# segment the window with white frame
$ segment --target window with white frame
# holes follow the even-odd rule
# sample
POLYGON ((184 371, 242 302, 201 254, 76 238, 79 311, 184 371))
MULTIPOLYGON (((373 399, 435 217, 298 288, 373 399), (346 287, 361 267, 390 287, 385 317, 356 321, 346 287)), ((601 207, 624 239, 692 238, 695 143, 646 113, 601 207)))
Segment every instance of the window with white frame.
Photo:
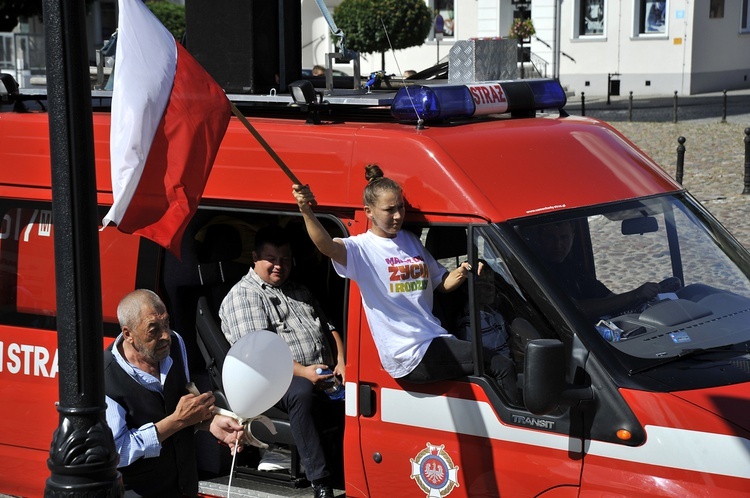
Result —
POLYGON ((575 4, 577 24, 577 31, 576 35, 579 37, 590 36, 603 36, 605 25, 605 0, 576 0, 575 4))
POLYGON ((750 31, 750 9, 749 0, 742 0, 741 7, 742 5, 741 16, 741 31, 746 32, 750 31))
POLYGON ((437 34, 435 29, 438 25, 442 25, 442 37, 449 38, 455 37, 455 0, 429 0, 429 6, 435 14, 435 21, 433 24, 433 32, 432 37, 435 38, 437 34))
POLYGON ((637 35, 661 35, 666 34, 667 11, 668 5, 666 0, 635 0, 635 7, 636 13, 635 18, 637 25, 635 26, 637 35))

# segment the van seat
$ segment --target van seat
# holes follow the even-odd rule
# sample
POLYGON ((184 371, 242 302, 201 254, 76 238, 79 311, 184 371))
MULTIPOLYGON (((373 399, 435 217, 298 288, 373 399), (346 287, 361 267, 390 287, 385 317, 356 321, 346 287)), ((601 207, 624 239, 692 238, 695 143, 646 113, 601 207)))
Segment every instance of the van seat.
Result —
POLYGON ((216 309, 220 306, 221 301, 231 288, 249 270, 249 265, 237 262, 242 255, 242 241, 238 230, 230 224, 222 223, 208 225, 203 236, 203 241, 198 244, 196 252, 198 263, 198 275, 201 287, 210 290, 210 305, 216 309))
POLYGON ((516 371, 519 373, 523 372, 524 366, 526 344, 532 340, 544 338, 536 328, 525 318, 518 317, 511 322, 509 327, 510 337, 510 347, 513 359, 516 366, 516 371))

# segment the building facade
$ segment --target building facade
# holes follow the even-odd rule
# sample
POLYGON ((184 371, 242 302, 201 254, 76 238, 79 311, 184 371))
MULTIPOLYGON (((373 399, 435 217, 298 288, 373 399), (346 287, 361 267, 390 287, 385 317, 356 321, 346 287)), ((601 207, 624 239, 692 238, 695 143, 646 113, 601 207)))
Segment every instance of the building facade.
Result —
MULTIPOLYGON (((398 75, 407 69, 420 70, 446 58, 454 41, 472 38, 507 37, 514 17, 522 16, 527 4, 537 34, 530 39, 531 61, 527 63, 526 74, 559 78, 569 91, 591 95, 606 95, 610 90, 625 96, 631 91, 636 95, 684 95, 750 88, 750 0, 557 0, 534 0, 529 4, 507 0, 425 0, 450 21, 451 30, 440 39, 432 32, 424 45, 386 54, 385 73, 398 75)), ((302 0, 303 17, 313 21, 303 23, 303 65, 325 64, 325 52, 332 50, 330 31, 314 0, 302 0)), ((381 54, 363 54, 362 74, 381 69, 381 54)), ((328 6, 332 12, 341 0, 328 0, 328 6)))
MULTIPOLYGON (((362 54, 360 66, 362 76, 381 69, 398 77, 408 70, 420 71, 446 60, 455 41, 476 38, 507 37, 515 17, 531 16, 537 33, 529 39, 530 54, 525 65, 525 76, 557 77, 570 92, 595 96, 611 94, 629 95, 684 95, 750 88, 750 0, 424 0, 442 18, 443 34, 431 32, 422 46, 385 53, 385 67, 381 54, 362 54)), ((22 85, 37 71, 43 60, 43 24, 37 20, 26 20, 12 33, 0 33, 0 70, 14 74, 22 85)), ((315 0, 301 0, 301 23, 302 66, 305 70, 326 63, 326 54, 336 50, 335 39, 315 0)), ((95 54, 116 28, 116 0, 95 0, 89 4, 87 26, 91 64, 95 64, 95 54)), ((336 64, 334 68, 352 74, 351 64, 336 64)), ((332 13, 342 0, 325 0, 332 13)), ((185 0, 171 0, 183 5, 185 0)))
MULTIPOLYGON (((620 95, 670 95, 675 92, 684 95, 750 88, 750 26, 748 22, 748 0, 564 0, 559 5, 559 28, 560 38, 559 73, 561 82, 570 90, 593 95, 607 94, 608 88, 619 87, 620 95)), ((532 43, 532 50, 543 58, 553 59, 553 51, 543 42, 555 39, 555 0, 534 0, 531 13, 538 33, 532 43)))

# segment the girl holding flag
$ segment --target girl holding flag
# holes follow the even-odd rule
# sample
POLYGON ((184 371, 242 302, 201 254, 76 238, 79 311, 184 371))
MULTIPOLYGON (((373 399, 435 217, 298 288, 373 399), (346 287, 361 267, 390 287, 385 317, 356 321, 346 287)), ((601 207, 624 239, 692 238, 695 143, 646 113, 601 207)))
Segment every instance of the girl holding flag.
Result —
MULTIPOLYGON (((315 204, 315 197, 307 185, 293 184, 293 193, 312 241, 323 254, 331 258, 336 271, 341 277, 353 279, 359 286, 368 322, 383 367, 393 378, 422 383, 470 375, 474 373, 472 343, 458 339, 443 328, 432 312, 433 291, 449 292, 455 290, 467 279, 471 267, 466 261, 450 273, 433 258, 413 233, 402 229, 405 211, 402 187, 397 182, 384 176, 378 164, 365 166, 365 177, 368 182, 363 194, 364 211, 372 225, 366 233, 346 238, 332 238, 315 216, 311 206, 315 204)), ((496 379, 510 401, 516 404, 519 400, 513 361, 485 349, 484 358, 486 372, 496 379)))

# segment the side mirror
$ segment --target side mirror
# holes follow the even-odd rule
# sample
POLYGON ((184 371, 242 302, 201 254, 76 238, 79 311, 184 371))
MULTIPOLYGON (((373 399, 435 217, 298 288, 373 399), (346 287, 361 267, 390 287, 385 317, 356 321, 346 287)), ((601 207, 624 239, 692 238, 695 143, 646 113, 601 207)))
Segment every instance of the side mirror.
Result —
POLYGON ((543 415, 551 412, 561 405, 572 405, 585 400, 593 400, 593 392, 591 387, 570 385, 565 382, 566 373, 565 366, 565 351, 563 343, 556 339, 536 339, 529 342, 526 346, 523 380, 523 393, 525 406, 530 412, 536 415, 543 415))
POLYGON ((523 389, 524 403, 530 412, 538 415, 542 415, 551 412, 559 406, 565 386, 565 355, 563 343, 555 339, 536 339, 527 343, 524 364, 523 389))

